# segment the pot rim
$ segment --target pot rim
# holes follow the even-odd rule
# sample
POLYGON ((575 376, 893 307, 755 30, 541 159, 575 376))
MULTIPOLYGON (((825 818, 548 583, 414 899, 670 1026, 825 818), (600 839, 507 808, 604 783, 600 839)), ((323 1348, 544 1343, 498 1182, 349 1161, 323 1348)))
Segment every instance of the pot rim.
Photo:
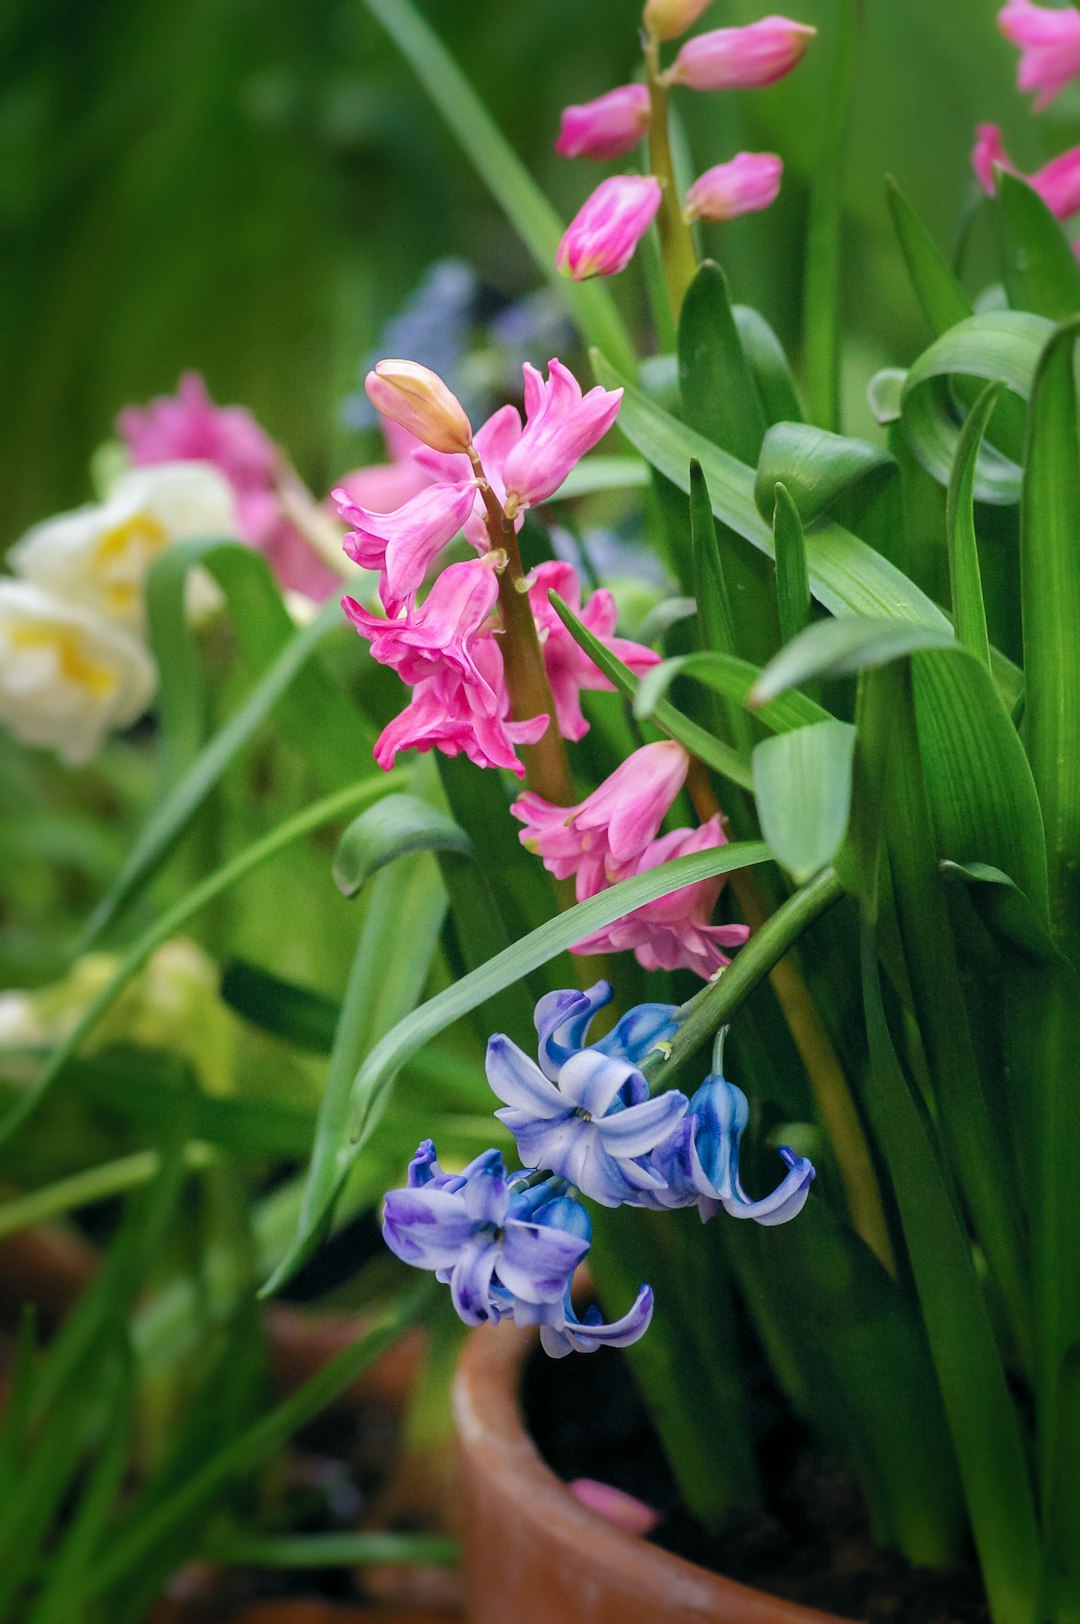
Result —
POLYGON ((588 1548, 591 1568, 617 1573, 625 1584, 628 1575, 644 1591, 662 1594, 669 1606, 680 1603, 721 1624, 841 1624, 851 1622, 774 1596, 714 1573, 618 1527, 580 1503, 541 1456, 526 1426, 520 1400, 521 1374, 526 1358, 539 1339, 534 1331, 524 1331, 509 1324, 479 1327, 467 1339, 453 1385, 453 1411, 460 1449, 467 1460, 498 1479, 498 1492, 512 1508, 515 1521, 543 1529, 545 1538, 588 1548))

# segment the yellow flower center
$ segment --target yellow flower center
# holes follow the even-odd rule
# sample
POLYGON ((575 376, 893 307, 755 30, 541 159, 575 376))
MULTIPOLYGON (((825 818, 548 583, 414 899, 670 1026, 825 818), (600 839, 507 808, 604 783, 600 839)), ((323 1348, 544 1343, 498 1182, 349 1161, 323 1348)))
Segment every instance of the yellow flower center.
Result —
POLYGON ((94 549, 94 561, 105 577, 105 590, 109 607, 114 613, 122 614, 131 610, 142 591, 142 577, 149 562, 164 549, 168 540, 166 528, 152 515, 142 511, 103 533, 94 549))
POLYGON ((55 658, 59 673, 65 682, 85 689, 96 698, 106 697, 114 690, 116 683, 115 673, 108 667, 92 660, 75 631, 68 628, 45 624, 13 628, 10 641, 14 648, 29 650, 44 648, 51 650, 55 658))

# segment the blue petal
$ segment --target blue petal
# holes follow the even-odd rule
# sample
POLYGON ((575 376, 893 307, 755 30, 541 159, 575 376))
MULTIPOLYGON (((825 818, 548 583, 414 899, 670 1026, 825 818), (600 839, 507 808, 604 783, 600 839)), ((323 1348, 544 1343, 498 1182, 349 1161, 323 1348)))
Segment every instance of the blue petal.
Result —
POLYGON ((592 1221, 586 1208, 576 1198, 563 1194, 549 1201, 535 1213, 535 1222, 561 1229, 587 1242, 591 1241, 592 1221))
POLYGON ((450 1281, 452 1299, 456 1312, 465 1323, 471 1325, 479 1324, 498 1315, 498 1304, 492 1299, 491 1282, 498 1249, 488 1236, 477 1236, 464 1248, 453 1270, 450 1281))
POLYGON ((645 1155, 669 1135, 687 1111, 688 1101, 682 1093, 672 1090, 601 1118, 595 1125, 606 1151, 617 1157, 632 1157, 645 1155))
POLYGON ((584 1322, 578 1319, 568 1298, 565 1304, 564 1325, 547 1324, 541 1328, 541 1343, 551 1357, 561 1357, 570 1351, 593 1352, 602 1345, 624 1347, 636 1342, 645 1334, 651 1321, 654 1301, 651 1287, 643 1285, 631 1309, 620 1319, 609 1324, 603 1324, 598 1310, 590 1309, 584 1322))
POLYGON ((636 1065, 660 1043, 670 1041, 678 1030, 678 1023, 672 1018, 677 1006, 651 1003, 634 1007, 620 1018, 611 1032, 591 1046, 612 1057, 624 1059, 636 1065))
POLYGON ((539 1040, 538 1050, 540 1066, 546 1076, 554 1081, 558 1079, 560 1069, 572 1054, 584 1046, 588 1027, 597 1011, 609 1003, 613 995, 611 985, 604 980, 586 991, 564 990, 546 994, 537 1004, 534 1018, 539 1040))
POLYGON ((488 1082, 493 1091, 505 1104, 540 1118, 549 1118, 564 1114, 565 1104, 559 1091, 521 1050, 501 1033, 490 1037, 487 1050, 486 1069, 488 1082))
POLYGON ((403 1261, 427 1269, 449 1268, 455 1264, 462 1248, 469 1242, 474 1226, 460 1197, 447 1191, 434 1189, 430 1186, 420 1189, 400 1189, 389 1192, 385 1198, 383 1234, 387 1244, 403 1261))
POLYGON ((724 1200, 735 1193, 738 1176, 739 1142, 749 1119, 749 1104, 743 1092, 717 1073, 707 1078, 691 1099, 689 1111, 695 1122, 694 1148, 705 1183, 702 1193, 724 1200))
POLYGON ((561 1300, 568 1288, 571 1276, 589 1249, 588 1241, 560 1229, 540 1224, 526 1224, 510 1221, 506 1225, 496 1264, 499 1280, 517 1297, 529 1302, 553 1302, 561 1300))
POLYGON ((578 1108, 594 1118, 602 1118, 612 1105, 623 1086, 633 1077, 635 1070, 628 1062, 611 1058, 594 1049, 585 1049, 573 1054, 560 1071, 559 1086, 565 1107, 578 1108))
POLYGON ((784 1180, 770 1195, 758 1201, 749 1201, 737 1180, 736 1194, 722 1201, 725 1211, 734 1217, 751 1219, 765 1226, 775 1226, 791 1220, 803 1209, 816 1170, 807 1158, 799 1158, 787 1147, 781 1147, 780 1154, 790 1170, 784 1180))
POLYGON ((418 1188, 431 1182, 441 1171, 438 1164, 433 1140, 429 1138, 421 1142, 409 1165, 407 1177, 408 1188, 418 1188))
POLYGON ((491 1149, 475 1159, 467 1170, 467 1181, 459 1196, 474 1224, 496 1226, 502 1223, 510 1203, 502 1153, 496 1149, 491 1149))

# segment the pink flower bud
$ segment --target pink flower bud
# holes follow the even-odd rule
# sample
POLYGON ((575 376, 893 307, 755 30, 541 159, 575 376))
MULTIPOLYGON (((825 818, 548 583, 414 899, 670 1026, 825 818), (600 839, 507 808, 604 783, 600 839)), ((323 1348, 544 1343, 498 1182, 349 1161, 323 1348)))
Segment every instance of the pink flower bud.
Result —
POLYGON ((715 90, 761 88, 781 79, 798 64, 816 33, 816 28, 774 15, 744 27, 718 29, 691 39, 682 47, 664 82, 682 84, 694 90, 715 90))
POLYGON ((426 445, 437 451, 450 453, 467 451, 473 439, 470 423, 460 403, 436 373, 418 363, 406 360, 388 359, 379 362, 365 380, 365 388, 370 400, 380 414, 407 429, 426 445))
POLYGON ((591 195, 571 223, 561 241, 556 258, 558 269, 573 281, 581 281, 597 275, 614 275, 626 268, 637 245, 653 220, 661 202, 661 187, 656 177, 616 176, 604 180, 591 195))
POLYGON ((645 31, 657 40, 668 41, 676 38, 687 31, 711 4, 711 0, 646 0, 643 11, 642 19, 645 31))
MULTIPOLYGON (((1065 152, 1030 175, 1021 176, 1043 200, 1057 219, 1066 220, 1080 212, 1080 146, 1065 152)), ((979 125, 972 160, 976 176, 988 195, 994 196, 996 189, 995 168, 1001 168, 1013 174, 1020 174, 1005 151, 1000 130, 994 125, 979 125)))
POLYGON ((998 23, 1003 35, 1022 50, 1018 73, 1018 84, 1021 91, 1036 91, 1035 111, 1042 111, 1073 77, 1080 75, 1080 12, 1069 6, 1054 10, 1028 0, 1010 0, 998 14, 998 23))
POLYGON ((1015 172, 1015 168, 1006 154, 1000 129, 997 125, 982 124, 977 127, 975 144, 972 153, 972 163, 975 174, 984 191, 990 196, 995 195, 996 185, 994 171, 996 166, 1015 172))
POLYGON ((740 153, 730 161, 710 168, 687 191, 683 216, 687 220, 725 221, 769 208, 779 193, 783 170, 782 160, 774 154, 740 153))
POLYGON ((649 91, 643 84, 632 84, 619 87, 588 103, 570 106, 563 110, 560 133, 554 150, 567 158, 583 157, 604 161, 620 157, 631 151, 648 129, 650 117, 649 91))

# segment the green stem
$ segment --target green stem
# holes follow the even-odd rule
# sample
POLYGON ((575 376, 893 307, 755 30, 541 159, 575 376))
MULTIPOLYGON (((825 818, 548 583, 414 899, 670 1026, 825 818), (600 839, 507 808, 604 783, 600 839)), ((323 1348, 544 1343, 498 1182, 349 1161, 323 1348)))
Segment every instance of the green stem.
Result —
MULTIPOLYGON (((162 1158, 157 1151, 143 1151, 99 1165, 57 1181, 11 1201, 0 1209, 0 1238, 152 1182, 162 1168, 162 1158)), ((215 1151, 203 1142, 193 1141, 185 1150, 185 1164, 192 1169, 206 1168, 215 1158, 215 1151)))
POLYGON ((209 1546, 205 1554, 210 1561, 221 1564, 268 1568, 321 1568, 378 1563, 437 1565, 455 1565, 459 1559, 458 1542, 446 1536, 414 1534, 362 1533, 281 1537, 270 1534, 229 1536, 209 1546))
POLYGON ((649 37, 644 45, 650 102, 649 156, 651 172, 660 183, 662 195, 657 224, 673 322, 677 323, 684 297, 697 272, 698 264, 691 231, 682 216, 670 134, 667 89, 661 77, 658 41, 649 37))

